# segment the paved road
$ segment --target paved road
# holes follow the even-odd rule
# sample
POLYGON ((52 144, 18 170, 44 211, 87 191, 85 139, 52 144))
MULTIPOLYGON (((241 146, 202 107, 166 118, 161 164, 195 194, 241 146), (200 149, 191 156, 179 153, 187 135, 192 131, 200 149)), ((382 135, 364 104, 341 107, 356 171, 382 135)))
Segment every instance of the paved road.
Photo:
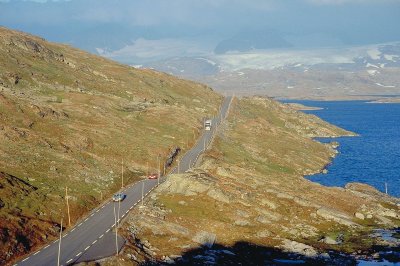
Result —
MULTIPOLYGON (((142 194, 144 197, 148 194, 161 182, 165 181, 166 176, 157 180, 143 180, 127 187, 123 191, 127 196, 125 200, 119 203, 109 201, 93 211, 84 219, 74 227, 62 235, 60 261, 60 265, 69 265, 85 261, 89 261, 106 257, 115 254, 117 250, 121 249, 126 241, 121 237, 116 237, 115 230, 115 224, 118 230, 119 221, 124 218, 136 205, 140 205, 142 201, 142 194)), ((217 127, 227 114, 232 97, 226 97, 223 102, 219 115, 213 119, 212 131, 204 131, 195 146, 182 157, 178 166, 171 171, 171 173, 183 173, 192 167, 196 162, 200 155, 211 142, 217 127)), ((51 265, 57 265, 57 258, 59 245, 59 241, 56 240, 35 253, 31 254, 16 264, 20 266, 51 265)))

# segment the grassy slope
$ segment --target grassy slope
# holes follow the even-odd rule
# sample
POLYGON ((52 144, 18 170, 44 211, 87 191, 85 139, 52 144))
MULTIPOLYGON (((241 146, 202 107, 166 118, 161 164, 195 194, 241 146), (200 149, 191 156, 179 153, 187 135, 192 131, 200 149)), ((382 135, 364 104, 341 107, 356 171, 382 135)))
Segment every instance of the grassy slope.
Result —
POLYGON ((215 234, 219 244, 230 247, 241 241, 246 241, 266 247, 280 246, 287 239, 309 244, 319 249, 333 249, 349 252, 356 250, 369 250, 373 242, 366 233, 373 228, 399 225, 399 207, 395 205, 396 200, 383 195, 366 186, 354 185, 352 189, 328 188, 304 179, 302 175, 319 172, 330 161, 335 152, 332 146, 319 143, 310 138, 318 136, 335 136, 352 134, 322 121, 314 116, 307 115, 268 99, 252 98, 235 101, 227 122, 222 126, 211 150, 207 152, 199 169, 185 175, 175 175, 158 189, 155 196, 148 201, 148 211, 141 211, 141 220, 132 218, 126 228, 130 232, 125 235, 130 238, 133 232, 136 237, 142 240, 148 240, 157 250, 157 256, 175 254, 180 254, 184 251, 199 246, 191 238, 201 231, 207 231, 215 234), (318 241, 324 236, 336 237, 340 232, 344 233, 345 243, 337 246, 324 244, 318 241), (361 220, 354 217, 355 212, 372 214, 372 218, 361 220), (382 205, 396 213, 398 218, 386 217, 382 205), (329 212, 335 220, 325 218, 329 212), (384 225, 382 219, 390 224, 384 225))
POLYGON ((15 183, 3 182, 0 189, 0 195, 3 205, 0 209, 0 262, 19 253, 25 252, 54 234, 52 227, 65 214, 64 189, 68 185, 73 221, 77 221, 85 212, 101 202, 101 198, 111 194, 120 186, 121 163, 124 159, 126 183, 140 179, 150 168, 152 172, 157 166, 157 155, 161 154, 163 161, 172 147, 179 146, 185 149, 194 139, 202 125, 201 120, 216 113, 222 98, 208 87, 149 70, 140 70, 113 62, 64 45, 49 43, 40 38, 0 27, 0 170, 3 181, 6 176, 13 179, 15 183), (31 192, 18 189, 17 183, 37 188, 31 192), (32 222, 46 220, 31 227, 23 222, 24 216, 32 222), (25 244, 17 240, 16 235, 20 235, 28 239, 25 244))

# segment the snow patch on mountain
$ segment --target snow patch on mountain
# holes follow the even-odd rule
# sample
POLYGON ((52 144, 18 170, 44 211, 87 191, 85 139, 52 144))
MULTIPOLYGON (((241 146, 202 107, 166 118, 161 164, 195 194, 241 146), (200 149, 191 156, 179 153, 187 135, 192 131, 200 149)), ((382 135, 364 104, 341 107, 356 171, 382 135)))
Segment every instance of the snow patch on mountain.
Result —
POLYGON ((378 47, 375 47, 375 48, 368 50, 367 53, 371 59, 376 60, 380 60, 381 58, 381 54, 382 54, 378 47))
POLYGON ((396 88, 396 86, 392 85, 384 85, 380 83, 374 83, 377 85, 381 87, 388 88, 396 88))

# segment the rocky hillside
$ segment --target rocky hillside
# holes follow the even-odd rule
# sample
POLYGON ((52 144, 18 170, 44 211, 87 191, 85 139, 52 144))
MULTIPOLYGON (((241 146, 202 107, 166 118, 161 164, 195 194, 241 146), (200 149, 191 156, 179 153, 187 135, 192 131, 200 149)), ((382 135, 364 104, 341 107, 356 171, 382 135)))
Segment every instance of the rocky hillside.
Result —
POLYGON ((343 188, 329 188, 309 181, 302 176, 322 171, 336 153, 337 143, 323 144, 312 140, 313 137, 341 136, 353 134, 328 124, 314 116, 304 114, 287 105, 263 98, 247 98, 234 101, 228 120, 219 129, 213 145, 196 168, 184 174, 170 176, 147 201, 145 208, 135 210, 124 225, 124 233, 129 242, 121 257, 106 261, 103 265, 112 265, 118 260, 121 265, 142 264, 154 260, 161 263, 176 263, 184 265, 239 265, 268 265, 289 262, 338 265, 353 265, 356 258, 385 257, 390 260, 399 260, 399 253, 384 253, 389 249, 398 251, 399 239, 381 236, 394 234, 400 225, 400 201, 383 194, 371 187, 360 184, 350 184, 343 188))
POLYGON ((222 98, 206 86, 178 79, 168 75, 149 70, 138 70, 67 46, 47 42, 43 39, 0 27, 0 221, 0 264, 23 253, 31 251, 55 236, 61 216, 66 216, 64 189, 68 185, 71 208, 72 222, 76 222, 84 213, 101 202, 121 186, 121 169, 124 164, 124 183, 130 183, 142 178, 149 171, 155 171, 159 154, 164 161, 172 148, 179 146, 183 151, 194 142, 202 125, 202 119, 216 114, 222 98))

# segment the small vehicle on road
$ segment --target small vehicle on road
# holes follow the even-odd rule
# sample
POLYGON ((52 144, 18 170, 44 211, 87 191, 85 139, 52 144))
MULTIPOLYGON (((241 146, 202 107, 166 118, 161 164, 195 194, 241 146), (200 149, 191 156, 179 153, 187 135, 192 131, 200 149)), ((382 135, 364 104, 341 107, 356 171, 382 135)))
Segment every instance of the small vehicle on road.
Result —
POLYGON ((112 198, 113 200, 113 201, 117 202, 122 201, 126 198, 126 194, 122 193, 116 193, 118 194, 114 194, 112 198))
POLYGON ((210 131, 212 126, 212 120, 206 120, 204 124, 205 130, 210 131))
POLYGON ((148 179, 157 179, 158 178, 158 174, 153 173, 153 174, 148 175, 148 179))

